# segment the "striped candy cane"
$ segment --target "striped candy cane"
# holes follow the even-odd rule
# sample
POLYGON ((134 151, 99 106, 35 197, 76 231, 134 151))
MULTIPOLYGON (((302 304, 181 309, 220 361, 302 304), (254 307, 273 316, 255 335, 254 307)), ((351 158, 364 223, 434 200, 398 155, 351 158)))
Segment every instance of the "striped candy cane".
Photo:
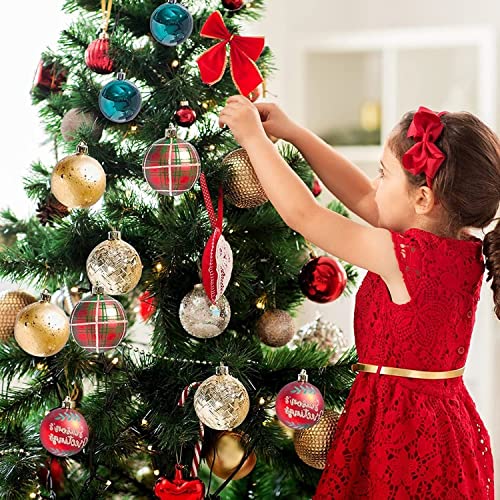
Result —
MULTIPOLYGON (((194 453, 192 462, 191 467, 191 477, 197 477, 199 465, 200 465, 202 448, 204 435, 204 425, 200 420, 199 425, 199 439, 194 448, 194 453)), ((197 388, 202 382, 194 382, 189 385, 185 387, 178 402, 178 406, 183 407, 190 392, 193 388, 197 388)))

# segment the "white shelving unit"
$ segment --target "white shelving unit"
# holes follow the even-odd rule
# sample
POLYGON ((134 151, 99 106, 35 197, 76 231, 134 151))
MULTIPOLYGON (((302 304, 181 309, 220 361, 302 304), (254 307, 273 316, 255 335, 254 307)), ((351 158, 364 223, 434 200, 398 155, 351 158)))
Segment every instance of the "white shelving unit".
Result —
POLYGON ((337 146, 341 152, 355 162, 370 163, 378 160, 381 150, 381 143, 404 112, 422 105, 435 109, 452 111, 465 110, 471 111, 495 129, 496 113, 496 43, 495 30, 487 26, 444 26, 426 28, 352 32, 337 34, 297 35, 292 49, 288 51, 283 69, 286 73, 286 101, 294 105, 296 118, 321 136, 330 130, 359 126, 360 108, 365 101, 378 102, 381 110, 380 140, 378 145, 361 145, 337 146))

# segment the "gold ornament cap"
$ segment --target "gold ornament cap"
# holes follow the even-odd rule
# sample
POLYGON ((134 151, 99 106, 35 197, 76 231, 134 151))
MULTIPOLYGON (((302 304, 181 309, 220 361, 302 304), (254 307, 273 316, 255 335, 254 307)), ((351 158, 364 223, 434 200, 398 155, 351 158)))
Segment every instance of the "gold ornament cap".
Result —
POLYGON ((62 408, 71 409, 75 409, 76 407, 76 402, 73 400, 72 400, 70 396, 66 396, 66 397, 62 403, 62 408))
POLYGON ((225 376, 229 375, 229 370, 227 366, 225 366, 221 361, 220 366, 216 367, 216 375, 223 376, 225 376))
POLYGON ((113 230, 108 232, 108 240, 121 240, 121 232, 116 230, 113 230))
POLYGON ((77 146, 76 151, 78 155, 84 154, 88 154, 88 148, 87 144, 83 141, 81 141, 77 146))
POLYGON ((301 382, 308 382, 308 375, 305 369, 302 369, 298 376, 298 381, 301 382))
POLYGON ((39 302, 45 302, 50 303, 51 299, 51 295, 47 289, 45 289, 45 290, 41 292, 39 302))
POLYGON ((168 128, 166 129, 165 130, 165 138, 177 138, 177 131, 173 123, 170 123, 168 128))
POLYGON ((181 100, 183 101, 180 101, 180 106, 189 106, 189 101, 185 100, 181 100))
POLYGON ((104 293, 104 288, 103 286, 99 284, 95 284, 92 288, 92 294, 95 295, 103 295, 104 293))

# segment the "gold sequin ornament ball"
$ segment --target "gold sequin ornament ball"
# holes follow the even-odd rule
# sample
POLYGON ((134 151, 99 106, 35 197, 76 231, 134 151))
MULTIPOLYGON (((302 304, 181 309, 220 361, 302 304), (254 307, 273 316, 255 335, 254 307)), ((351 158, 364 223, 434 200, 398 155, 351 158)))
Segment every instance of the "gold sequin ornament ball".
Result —
POLYGON ((255 208, 267 202, 268 198, 261 185, 254 170, 249 157, 245 149, 240 148, 230 153, 223 159, 223 166, 228 169, 229 176, 224 186, 225 197, 234 205, 240 208, 255 208))
POLYGON ((334 410, 325 410, 321 418, 314 426, 301 430, 296 430, 294 434, 294 446, 299 458, 309 466, 319 469, 324 469, 326 462, 327 456, 331 446, 337 426, 338 421, 340 414, 334 410))
POLYGON ((97 245, 88 256, 86 266, 87 274, 90 281, 94 286, 101 285, 104 289, 104 293, 111 295, 119 295, 127 293, 134 289, 140 280, 143 266, 139 254, 132 246, 121 239, 121 233, 118 231, 109 231, 107 240, 97 245))
POLYGON ((256 327, 257 334, 261 341, 265 344, 272 347, 281 347, 287 344, 294 336, 296 329, 292 318, 288 312, 278 309, 270 309, 261 316, 257 322, 256 327))
MULTIPOLYGON (((245 445, 248 441, 248 435, 228 431, 220 433, 215 442, 205 453, 205 459, 208 466, 216 476, 224 480, 228 479, 231 475, 238 467, 245 454, 245 445)), ((256 454, 252 451, 243 463, 241 467, 230 480, 236 480, 241 479, 248 475, 254 469, 257 459, 256 454)))
POLYGON ((0 343, 8 341, 13 336, 16 317, 20 310, 33 303, 36 302, 36 298, 26 292, 20 291, 5 291, 0 294, 0 343))
POLYGON ((69 325, 69 320, 66 314, 58 307, 50 303, 51 295, 45 291, 41 295, 40 301, 30 304, 19 312, 16 319, 14 330, 15 339, 21 348, 29 354, 40 357, 45 357, 54 355, 61 351, 68 341, 70 332, 69 325))
POLYGON ((88 149, 86 144, 82 142, 78 145, 76 154, 65 157, 56 164, 51 177, 51 191, 58 201, 69 208, 88 208, 95 204, 104 194, 106 186, 106 175, 100 163, 92 157, 87 155, 88 149))
POLYGON ((245 419, 249 411, 250 405, 249 396, 243 384, 237 379, 229 375, 228 367, 221 364, 216 370, 216 374, 205 380, 198 388, 194 397, 194 408, 198 417, 203 424, 215 430, 231 430, 241 424, 245 419))

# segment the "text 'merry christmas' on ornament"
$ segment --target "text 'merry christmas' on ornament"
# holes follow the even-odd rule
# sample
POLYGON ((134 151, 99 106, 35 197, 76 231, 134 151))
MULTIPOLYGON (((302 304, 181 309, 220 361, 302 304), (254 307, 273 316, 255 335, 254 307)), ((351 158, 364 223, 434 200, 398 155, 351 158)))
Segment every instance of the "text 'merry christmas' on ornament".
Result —
POLYGON ((150 31, 154 38, 160 43, 167 46, 176 46, 182 43, 191 35, 193 27, 193 19, 189 11, 175 0, 170 0, 155 9, 150 18, 150 31))
POLYGON ((250 161, 248 154, 245 149, 240 148, 227 154, 221 164, 228 170, 229 176, 223 187, 226 199, 231 203, 239 208, 255 208, 263 204, 268 201, 267 196, 263 189, 250 161))
POLYGON ((317 423, 323 413, 324 407, 324 400, 318 388, 308 382, 308 377, 306 371, 302 370, 299 375, 298 381, 289 383, 282 388, 277 396, 275 404, 276 415, 281 422, 292 429, 305 429, 312 426, 317 423))
POLYGON ((51 180, 51 192, 60 203, 69 208, 88 208, 97 203, 104 193, 106 188, 106 176, 102 167, 99 162, 87 154, 88 150, 86 144, 82 142, 77 146, 77 153, 64 158, 57 163, 52 173, 51 180))
POLYGON ((40 357, 46 357, 54 355, 61 351, 68 341, 70 331, 68 318, 64 312, 56 306, 50 303, 51 295, 44 290, 39 301, 29 305, 20 311, 17 316, 14 329, 15 338, 20 347, 30 355, 40 357))
POLYGON ((215 214, 204 173, 202 173, 200 179, 200 183, 205 204, 209 217, 213 232, 205 246, 202 258, 202 279, 205 291, 212 304, 216 304, 225 291, 229 283, 231 277, 233 266, 233 256, 232 249, 222 233, 223 213, 223 193, 222 186, 219 187, 218 202, 218 212, 215 214))
POLYGON ((223 294, 214 305, 210 300, 205 291, 203 284, 196 284, 191 292, 190 292, 182 299, 179 310, 179 317, 182 327, 191 335, 198 338, 211 338, 220 335, 226 328, 230 320, 231 314, 230 304, 223 294))
POLYGON ((197 60, 200 72, 201 80, 208 85, 213 85, 219 82, 223 77, 227 63, 226 46, 229 45, 229 56, 231 73, 235 86, 242 95, 248 96, 263 80, 256 63, 262 52, 265 44, 264 37, 253 37, 236 35, 229 32, 219 11, 214 11, 206 20, 201 30, 200 35, 208 38, 222 40, 203 53, 197 60))
POLYGON ((68 396, 64 401, 62 407, 53 410, 45 416, 40 425, 40 440, 45 449, 54 455, 60 457, 68 457, 76 454, 82 450, 88 442, 89 430, 86 422, 84 418, 75 408, 75 402, 68 396))
POLYGON ((215 430, 231 430, 241 424, 245 419, 249 411, 250 406, 250 402, 248 394, 242 383, 237 379, 229 375, 228 367, 222 364, 216 368, 216 374, 205 380, 198 388, 194 397, 194 405, 195 411, 198 417, 203 424, 215 430))
POLYGON ((99 107, 103 115, 109 120, 116 123, 125 123, 133 120, 140 113, 142 102, 142 98, 139 89, 132 83, 125 79, 125 72, 119 72, 116 79, 106 84, 101 90, 98 97, 99 107))
POLYGON ((328 453, 330 449, 335 433, 340 415, 334 410, 326 409, 320 419, 316 424, 309 428, 295 431, 294 436, 294 446, 298 456, 308 465, 321 470, 325 467, 328 453))
POLYGON ((300 287, 305 296, 314 302, 325 303, 336 300, 343 292, 347 283, 347 275, 345 270, 338 260, 332 257, 326 256, 312 257, 309 262, 305 264, 300 273, 298 278, 300 287))
POLYGON ((111 295, 118 295, 128 293, 136 287, 140 280, 142 273, 142 263, 139 254, 132 246, 121 239, 121 233, 118 231, 110 231, 108 234, 108 240, 102 242, 95 247, 89 255, 87 259, 86 268, 88 277, 93 286, 99 285, 103 287, 105 293, 111 295))
POLYGON ((120 302, 110 296, 104 295, 102 286, 98 285, 93 288, 93 295, 78 302, 71 315, 70 322, 70 327, 72 335, 76 343, 86 350, 98 353, 112 349, 118 346, 126 334, 127 326, 127 321, 126 314, 120 302))
POLYGON ((0 293, 0 343, 8 341, 14 334, 14 330, 17 314, 27 306, 37 301, 35 297, 23 291, 5 291, 0 293))
POLYGON ((172 123, 165 132, 165 137, 153 143, 147 150, 143 163, 143 173, 146 180, 153 189, 160 194, 175 196, 182 194, 190 190, 199 178, 201 162, 197 151, 193 145, 188 142, 178 138, 175 128, 172 123))

